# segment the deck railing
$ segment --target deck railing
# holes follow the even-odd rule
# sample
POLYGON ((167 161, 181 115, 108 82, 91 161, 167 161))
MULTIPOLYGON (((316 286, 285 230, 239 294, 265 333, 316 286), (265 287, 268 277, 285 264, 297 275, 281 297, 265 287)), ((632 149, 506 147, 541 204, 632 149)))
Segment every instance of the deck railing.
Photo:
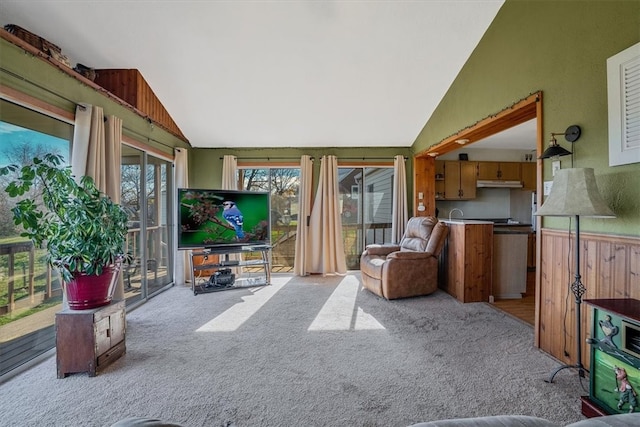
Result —
POLYGON ((50 298, 61 291, 60 282, 53 279, 51 269, 47 264, 44 274, 44 289, 38 291, 36 271, 36 249, 31 241, 0 244, 0 256, 6 257, 5 273, 3 272, 0 278, 0 297, 5 297, 6 301, 0 308, 0 314, 6 314, 11 313, 18 308, 27 308, 50 298), (26 254, 27 260, 18 263, 17 259, 19 254, 26 254), (16 296, 26 293, 27 297, 17 300, 16 296))

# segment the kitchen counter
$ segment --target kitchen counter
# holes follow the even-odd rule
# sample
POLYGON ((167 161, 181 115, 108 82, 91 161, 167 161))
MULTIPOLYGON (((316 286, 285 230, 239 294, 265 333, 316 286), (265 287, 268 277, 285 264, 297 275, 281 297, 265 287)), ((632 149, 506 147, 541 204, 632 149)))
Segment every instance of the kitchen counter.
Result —
POLYGON ((485 225, 492 224, 494 234, 528 234, 533 232, 531 224, 519 223, 496 222, 489 219, 484 220, 480 219, 475 219, 453 218, 450 220, 447 218, 441 218, 438 220, 444 223, 453 225, 457 224, 464 225, 485 225))
POLYGON ((440 218, 439 221, 449 224, 467 224, 480 225, 495 224, 491 221, 477 220, 469 220, 453 218, 450 220, 446 218, 440 218))
POLYGON ((449 232, 444 248, 441 254, 440 287, 463 303, 488 301, 492 278, 491 274, 492 268, 493 238, 493 221, 467 220, 461 218, 453 219, 439 219, 448 226, 449 232))
POLYGON ((526 280, 529 257, 529 242, 534 235, 531 224, 510 222, 506 219, 495 220, 489 219, 440 218, 439 220, 447 225, 450 230, 446 245, 442 268, 444 279, 441 283, 442 288, 461 302, 476 302, 490 300, 490 296, 502 299, 519 299, 526 290, 526 280))

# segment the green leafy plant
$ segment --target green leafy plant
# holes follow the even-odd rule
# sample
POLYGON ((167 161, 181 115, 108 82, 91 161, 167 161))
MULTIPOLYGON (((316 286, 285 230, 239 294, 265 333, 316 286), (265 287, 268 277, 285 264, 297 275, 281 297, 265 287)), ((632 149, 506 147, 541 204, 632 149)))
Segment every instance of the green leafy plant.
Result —
POLYGON ((10 165, 0 168, 0 175, 18 174, 16 178, 8 184, 5 190, 11 198, 22 197, 33 188, 41 189, 42 197, 42 204, 28 197, 22 198, 12 210, 15 224, 23 226, 24 232, 20 235, 31 239, 37 247, 47 248, 47 262, 60 272, 65 283, 71 281, 75 273, 83 273, 89 275, 100 275, 104 267, 126 261, 129 257, 124 252, 127 230, 127 215, 123 208, 97 189, 92 178, 84 175, 78 183, 72 174, 70 166, 64 166, 64 158, 57 154, 46 154, 40 158, 36 157, 29 166, 10 165))

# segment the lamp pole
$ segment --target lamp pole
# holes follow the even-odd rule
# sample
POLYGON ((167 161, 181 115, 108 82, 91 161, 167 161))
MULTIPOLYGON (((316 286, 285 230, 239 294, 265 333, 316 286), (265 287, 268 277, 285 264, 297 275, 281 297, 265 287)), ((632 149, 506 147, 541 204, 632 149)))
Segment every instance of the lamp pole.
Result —
POLYGON ((585 377, 585 371, 582 362, 581 333, 581 308, 582 298, 586 291, 586 289, 581 280, 580 267, 580 236, 579 215, 575 215, 576 232, 575 259, 575 264, 574 281, 571 286, 571 290, 574 294, 576 307, 576 349, 577 361, 575 365, 564 365, 557 368, 550 376, 547 382, 552 383, 555 376, 558 372, 566 368, 577 368, 580 377, 585 377))
POLYGON ((570 288, 575 297, 576 323, 576 353, 577 359, 575 365, 564 365, 555 370, 546 381, 551 383, 559 371, 566 368, 577 368, 580 377, 585 377, 585 370, 582 364, 581 329, 581 308, 582 298, 586 290, 581 280, 580 269, 580 216, 604 218, 615 218, 614 214, 604 201, 597 188, 593 168, 571 168, 557 171, 549 196, 543 205, 535 214, 541 216, 552 216, 575 217, 575 270, 574 274, 575 279, 570 288))

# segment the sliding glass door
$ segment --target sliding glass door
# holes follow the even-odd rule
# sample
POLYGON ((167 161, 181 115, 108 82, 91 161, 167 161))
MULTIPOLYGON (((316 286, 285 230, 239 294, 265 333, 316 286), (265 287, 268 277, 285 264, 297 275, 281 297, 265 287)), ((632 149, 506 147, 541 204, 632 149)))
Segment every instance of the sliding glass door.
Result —
POLYGON ((168 195, 172 194, 172 184, 171 165, 169 161, 157 158, 135 148, 123 146, 121 173, 121 203, 129 215, 129 230, 127 238, 127 248, 134 260, 123 269, 124 276, 125 294, 128 303, 142 300, 160 290, 172 282, 171 238, 172 234, 169 227, 171 215, 171 201, 168 195))
POLYGON ((348 269, 359 269, 359 257, 367 244, 376 243, 389 243, 391 239, 393 172, 393 167, 364 167, 360 168, 338 167, 339 197, 346 260, 348 269))
MULTIPOLYGON (((62 284, 60 276, 46 264, 46 250, 37 248, 28 240, 20 235, 22 231, 13 224, 11 209, 17 201, 0 190, 0 300, 0 377, 44 355, 55 346, 54 314, 62 309, 62 284)), ((173 204, 169 195, 173 195, 172 160, 157 157, 138 149, 123 145, 121 171, 121 202, 129 217, 128 248, 135 260, 122 268, 127 304, 140 302, 172 284, 172 252, 171 231, 173 204)), ((69 162, 74 128, 72 117, 62 118, 56 113, 55 117, 34 110, 27 102, 21 105, 0 98, 0 166, 29 163, 35 157, 48 153, 59 153, 69 162)), ((28 196, 38 204, 42 198, 37 190, 28 196)), ((0 182, 4 189, 12 176, 2 176, 0 182)), ((38 105, 38 111, 47 110, 38 105)))
POLYGON ((296 167, 279 167, 277 168, 240 168, 238 172, 239 188, 251 191, 266 191, 270 193, 270 203, 272 258, 272 272, 293 272, 298 218, 298 199, 300 179, 300 169, 296 167))
MULTIPOLYGON (((14 225, 11 209, 18 201, 9 197, 5 191, 0 191, 0 287, 0 376, 42 355, 55 346, 55 333, 54 329, 55 313, 62 309, 62 284, 60 276, 47 265, 45 249, 36 248, 28 239, 20 236, 22 230, 14 225)), ((58 153, 68 160, 70 156, 70 143, 73 133, 73 125, 4 100, 0 100, 0 166, 15 164, 23 165, 31 162, 33 158, 48 153, 58 153)), ((37 203, 41 201, 41 189, 36 189, 27 196, 37 203)), ((0 181, 3 190, 12 176, 2 176, 0 181)))

